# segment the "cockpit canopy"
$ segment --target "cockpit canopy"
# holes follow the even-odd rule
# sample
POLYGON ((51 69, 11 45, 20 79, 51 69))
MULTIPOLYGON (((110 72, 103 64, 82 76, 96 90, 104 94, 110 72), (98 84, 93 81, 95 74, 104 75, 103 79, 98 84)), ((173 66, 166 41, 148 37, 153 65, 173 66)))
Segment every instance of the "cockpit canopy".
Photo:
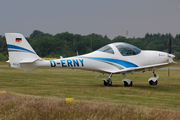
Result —
POLYGON ((97 50, 98 51, 109 53, 114 54, 114 52, 112 48, 109 46, 107 45, 97 50))
POLYGON ((127 56, 136 55, 140 53, 142 51, 140 49, 132 45, 127 43, 122 43, 124 44, 116 45, 116 47, 123 56, 127 56))
MULTIPOLYGON (((141 51, 142 50, 130 44, 126 43, 115 43, 114 46, 118 49, 122 56, 130 56, 139 54, 141 51)), ((103 47, 97 50, 97 51, 106 52, 107 53, 114 54, 114 50, 110 47, 112 46, 107 45, 103 47)))

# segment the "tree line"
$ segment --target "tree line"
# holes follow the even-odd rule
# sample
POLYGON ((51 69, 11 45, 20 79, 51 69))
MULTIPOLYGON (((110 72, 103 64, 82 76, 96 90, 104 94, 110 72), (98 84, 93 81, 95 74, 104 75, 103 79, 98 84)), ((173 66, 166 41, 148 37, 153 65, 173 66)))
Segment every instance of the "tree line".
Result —
MULTIPOLYGON (((107 35, 104 36, 93 33, 85 36, 83 36, 79 34, 74 34, 67 32, 59 33, 55 35, 52 35, 48 33, 42 33, 44 32, 38 30, 34 30, 32 34, 30 34, 30 36, 26 38, 36 52, 40 57, 49 57, 58 58, 61 56, 65 57, 76 56, 77 54, 77 50, 79 55, 91 52, 98 49, 103 46, 114 42, 124 42, 132 44, 138 47, 143 50, 156 50, 161 51, 168 52, 168 42, 171 36, 172 40, 172 54, 176 55, 176 59, 180 59, 180 34, 177 34, 174 38, 170 33, 166 34, 161 34, 159 33, 155 34, 151 34, 147 33, 144 38, 127 38, 123 36, 118 36, 113 39, 109 39, 107 35)), ((3 61, 8 60, 7 46, 6 43, 5 38, 4 36, 0 36, 0 61, 3 61)))

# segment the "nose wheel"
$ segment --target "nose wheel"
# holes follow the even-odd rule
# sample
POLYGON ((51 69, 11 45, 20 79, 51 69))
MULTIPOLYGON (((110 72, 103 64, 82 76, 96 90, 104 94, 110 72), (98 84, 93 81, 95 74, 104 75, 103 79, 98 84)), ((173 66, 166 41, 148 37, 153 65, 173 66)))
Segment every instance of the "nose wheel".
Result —
POLYGON ((149 80, 149 84, 152 85, 157 85, 158 81, 156 80, 155 82, 151 80, 150 82, 149 80))
POLYGON ((155 71, 153 71, 154 77, 152 77, 148 80, 150 85, 157 85, 158 81, 156 80, 160 77, 159 76, 155 71))

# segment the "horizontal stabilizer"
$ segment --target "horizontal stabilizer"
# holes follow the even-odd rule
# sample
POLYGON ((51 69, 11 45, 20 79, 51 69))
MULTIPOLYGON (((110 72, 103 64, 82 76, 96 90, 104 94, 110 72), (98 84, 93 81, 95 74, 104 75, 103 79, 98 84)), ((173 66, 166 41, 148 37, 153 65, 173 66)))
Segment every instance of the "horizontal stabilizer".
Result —
POLYGON ((31 63, 37 61, 35 60, 39 60, 39 58, 25 58, 22 60, 18 62, 21 63, 31 63))

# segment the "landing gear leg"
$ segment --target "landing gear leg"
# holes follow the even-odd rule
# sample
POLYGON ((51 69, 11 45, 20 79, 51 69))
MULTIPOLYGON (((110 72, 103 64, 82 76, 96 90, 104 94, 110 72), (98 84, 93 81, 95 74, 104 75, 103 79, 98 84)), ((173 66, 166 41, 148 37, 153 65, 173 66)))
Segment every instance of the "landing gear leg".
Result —
POLYGON ((150 85, 157 85, 158 81, 156 80, 160 77, 159 76, 155 71, 153 71, 154 77, 152 77, 148 80, 150 85))
POLYGON ((125 87, 129 87, 133 85, 133 81, 130 79, 126 78, 125 73, 122 74, 125 79, 121 81, 124 81, 124 85, 125 87))
POLYGON ((111 86, 112 85, 112 81, 111 76, 112 78, 112 72, 109 76, 109 78, 102 79, 104 82, 104 86, 111 86))

